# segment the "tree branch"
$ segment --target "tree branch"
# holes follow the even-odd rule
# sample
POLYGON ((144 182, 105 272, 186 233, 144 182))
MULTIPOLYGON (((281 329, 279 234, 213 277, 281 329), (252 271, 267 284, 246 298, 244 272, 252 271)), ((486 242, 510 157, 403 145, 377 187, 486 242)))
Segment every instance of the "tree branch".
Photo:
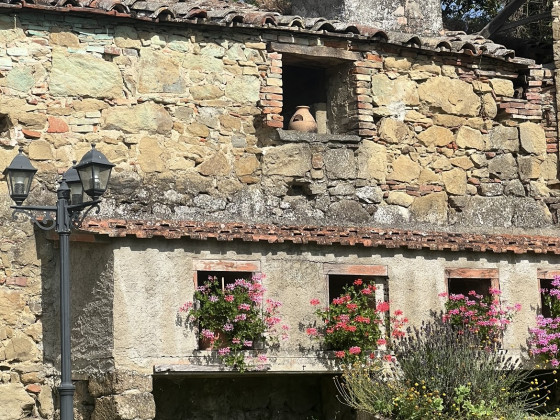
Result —
POLYGON ((480 31, 478 33, 486 38, 490 38, 494 34, 500 30, 510 16, 514 14, 527 0, 512 0, 480 31))

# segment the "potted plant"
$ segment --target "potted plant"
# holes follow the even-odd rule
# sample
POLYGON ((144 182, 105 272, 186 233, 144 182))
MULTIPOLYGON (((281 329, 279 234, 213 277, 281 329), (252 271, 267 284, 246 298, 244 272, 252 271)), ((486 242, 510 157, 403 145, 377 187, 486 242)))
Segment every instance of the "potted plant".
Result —
POLYGON ((488 295, 482 295, 473 290, 469 291, 467 295, 461 294, 452 294, 442 293, 438 295, 444 298, 448 298, 445 304, 446 312, 443 316, 443 320, 450 323, 460 331, 466 329, 478 335, 482 343, 484 343, 488 346, 493 346, 500 343, 503 332, 511 322, 514 316, 521 308, 520 304, 502 307, 499 300, 500 290, 490 287, 488 295))
MULTIPOLYGON (((328 307, 316 309, 316 314, 320 320, 321 327, 309 327, 306 331, 309 336, 322 339, 327 349, 334 350, 337 358, 350 362, 374 356, 372 352, 380 346, 386 346, 389 328, 391 324, 391 335, 396 336, 403 334, 401 329, 408 320, 402 316, 402 311, 398 310, 394 312, 393 316, 389 318, 389 303, 381 301, 376 302, 375 297, 376 286, 372 283, 365 282, 361 279, 356 279, 352 284, 344 286, 342 294, 332 300, 328 307)), ((310 303, 314 306, 320 306, 320 299, 312 299, 310 303)))
POLYGON ((217 351, 218 355, 226 365, 238 370, 243 371, 249 368, 263 368, 267 361, 266 355, 261 354, 251 358, 251 364, 246 361, 246 350, 257 350, 257 348, 278 344, 279 337, 287 338, 287 327, 279 325, 281 320, 277 313, 282 303, 271 299, 264 300, 265 289, 262 284, 263 275, 255 274, 249 279, 238 279, 223 287, 216 277, 209 277, 208 281, 196 288, 193 302, 188 302, 181 306, 180 311, 186 313, 188 322, 194 323, 198 328, 201 348, 205 347, 217 351))

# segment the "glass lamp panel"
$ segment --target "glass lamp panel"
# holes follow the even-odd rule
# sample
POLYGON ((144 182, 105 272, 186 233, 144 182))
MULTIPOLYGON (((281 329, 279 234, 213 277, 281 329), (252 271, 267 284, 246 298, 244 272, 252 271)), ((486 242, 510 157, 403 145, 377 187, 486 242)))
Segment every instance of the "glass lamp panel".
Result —
POLYGON ((15 202, 19 203, 23 202, 29 193, 34 173, 28 171, 12 170, 8 172, 8 183, 10 190, 10 195, 15 202))
POLYGON ((93 164, 89 166, 81 168, 78 171, 83 187, 85 193, 94 199, 102 195, 107 188, 108 183, 111 171, 112 168, 104 165, 97 165, 93 164))
POLYGON ((75 167, 76 162, 74 160, 73 166, 64 173, 63 178, 65 179, 66 183, 70 189, 70 197, 69 204, 73 205, 77 205, 83 203, 83 189, 81 181, 77 171, 75 167))
POLYGON ((83 201, 83 190, 81 182, 77 181, 79 182, 76 182, 68 183, 70 188, 70 204, 73 205, 81 204, 83 201))

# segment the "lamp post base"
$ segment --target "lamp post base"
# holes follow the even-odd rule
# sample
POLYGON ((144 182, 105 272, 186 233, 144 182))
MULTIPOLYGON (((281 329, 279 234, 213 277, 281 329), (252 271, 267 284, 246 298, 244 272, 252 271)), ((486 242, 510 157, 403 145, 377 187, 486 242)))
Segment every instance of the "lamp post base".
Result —
POLYGON ((75 386, 70 383, 62 383, 58 388, 59 395, 60 399, 60 420, 73 420, 73 398, 75 390, 75 386))

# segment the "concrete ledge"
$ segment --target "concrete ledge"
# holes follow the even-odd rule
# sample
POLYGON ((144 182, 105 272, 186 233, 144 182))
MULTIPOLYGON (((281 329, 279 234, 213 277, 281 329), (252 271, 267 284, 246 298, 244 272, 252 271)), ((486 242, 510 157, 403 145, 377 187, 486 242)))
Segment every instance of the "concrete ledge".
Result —
MULTIPOLYGON (((334 356, 334 352, 327 351, 307 356, 276 356, 268 354, 269 363, 265 364, 263 369, 248 372, 251 373, 298 374, 314 374, 339 373, 340 369, 334 356)), ((178 363, 162 364, 154 365, 154 374, 209 374, 213 375, 221 373, 229 374, 235 371, 229 367, 223 365, 220 361, 216 353, 212 351, 196 351, 197 355, 190 356, 178 363)))
POLYGON ((341 134, 325 134, 301 132, 292 130, 284 130, 279 128, 277 131, 279 140, 286 142, 309 143, 330 143, 332 142, 343 143, 351 145, 355 144, 357 146, 361 139, 361 137, 357 135, 341 134))

